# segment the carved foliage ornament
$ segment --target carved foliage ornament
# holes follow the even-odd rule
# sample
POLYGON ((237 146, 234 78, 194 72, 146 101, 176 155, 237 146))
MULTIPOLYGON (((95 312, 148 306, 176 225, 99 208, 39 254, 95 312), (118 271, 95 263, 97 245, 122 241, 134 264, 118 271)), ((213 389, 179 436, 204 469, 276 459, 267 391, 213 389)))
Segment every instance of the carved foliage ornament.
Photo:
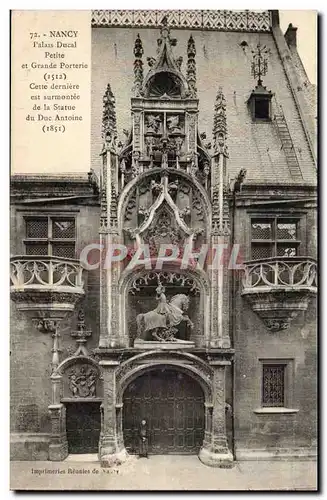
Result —
POLYGON ((129 287, 129 293, 133 295, 141 291, 141 288, 145 287, 154 283, 163 283, 167 285, 177 285, 181 287, 185 287, 189 288, 189 293, 195 295, 200 295, 200 289, 197 283, 192 277, 174 272, 156 272, 152 271, 144 275, 136 278, 132 281, 129 287))
POLYGON ((196 52, 195 43, 193 38, 192 35, 191 35, 188 41, 187 52, 188 57, 187 66, 187 80, 188 86, 190 93, 190 97, 195 98, 196 98, 197 94, 196 81, 196 65, 195 58, 196 52))
POLYGON ((152 249, 155 256, 157 253, 161 243, 171 243, 177 245, 181 239, 181 235, 179 230, 173 227, 172 219, 170 213, 166 210, 161 210, 156 219, 154 224, 152 224, 147 232, 144 237, 145 241, 149 242, 150 246, 150 255, 152 249))
POLYGON ((116 117, 115 104, 115 98, 112 92, 109 82, 103 98, 103 114, 102 133, 102 137, 104 141, 104 146, 107 150, 110 146, 111 147, 115 148, 115 144, 117 137, 116 117))
POLYGON ((134 90, 136 97, 141 96, 142 92, 143 78, 143 63, 142 59, 143 53, 143 48, 141 39, 138 33, 136 40, 135 39, 134 52, 135 59, 134 62, 134 86, 133 90, 134 90))
POLYGON ((226 101, 221 87, 219 87, 216 97, 215 105, 214 110, 214 124, 213 128, 214 144, 214 149, 215 153, 220 153, 227 157, 228 157, 228 152, 226 143, 227 133, 226 107, 226 101))
POLYGON ((267 319, 263 319, 263 321, 265 325, 268 330, 273 332, 283 330, 289 328, 290 324, 290 320, 285 319, 265 318, 267 319))

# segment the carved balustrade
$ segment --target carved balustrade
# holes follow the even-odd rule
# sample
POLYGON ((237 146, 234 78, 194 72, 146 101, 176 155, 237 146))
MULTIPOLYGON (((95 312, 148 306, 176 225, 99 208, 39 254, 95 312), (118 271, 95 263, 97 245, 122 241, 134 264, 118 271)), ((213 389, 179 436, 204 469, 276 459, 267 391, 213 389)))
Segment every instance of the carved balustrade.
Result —
POLYGON ((20 287, 27 288, 25 287, 33 288, 42 286, 53 287, 71 287, 78 291, 78 289, 83 290, 82 267, 78 260, 63 258, 57 258, 49 256, 38 258, 34 256, 19 256, 11 258, 11 271, 10 275, 11 281, 11 285, 16 288, 20 287))
POLYGON ((266 259, 244 262, 244 269, 242 296, 246 297, 250 303, 254 312, 256 312, 263 321, 268 330, 273 331, 283 330, 289 327, 292 320, 297 316, 300 311, 306 311, 309 304, 309 300, 317 291, 317 264, 314 259, 307 257, 275 257, 266 259))
POLYGON ((247 290, 251 289, 258 292, 260 288, 270 287, 274 288, 291 287, 317 287, 317 264, 314 259, 306 257, 301 258, 297 257, 274 257, 272 258, 245 262, 243 281, 243 288, 247 290))
POLYGON ((45 313, 55 309, 57 312, 73 310, 77 301, 84 295, 84 291, 83 268, 78 260, 48 256, 37 257, 33 256, 13 256, 10 261, 11 298, 17 303, 17 307, 21 310, 36 310, 41 307, 45 313))

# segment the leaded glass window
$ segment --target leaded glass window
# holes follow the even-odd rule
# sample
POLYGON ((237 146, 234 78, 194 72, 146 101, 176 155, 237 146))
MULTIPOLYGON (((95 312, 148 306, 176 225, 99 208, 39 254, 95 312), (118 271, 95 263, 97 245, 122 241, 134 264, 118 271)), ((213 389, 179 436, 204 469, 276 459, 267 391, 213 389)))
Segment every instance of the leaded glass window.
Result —
POLYGON ((286 257, 292 257, 297 255, 300 242, 298 238, 298 221, 280 217, 273 217, 269 218, 260 218, 251 220, 251 259, 255 260, 264 259, 277 256, 286 257))
POLYGON ((55 216, 39 216, 37 217, 29 216, 25 218, 26 236, 24 240, 26 254, 38 256, 48 255, 66 258, 75 258, 75 253, 76 233, 75 218, 71 217, 55 216))

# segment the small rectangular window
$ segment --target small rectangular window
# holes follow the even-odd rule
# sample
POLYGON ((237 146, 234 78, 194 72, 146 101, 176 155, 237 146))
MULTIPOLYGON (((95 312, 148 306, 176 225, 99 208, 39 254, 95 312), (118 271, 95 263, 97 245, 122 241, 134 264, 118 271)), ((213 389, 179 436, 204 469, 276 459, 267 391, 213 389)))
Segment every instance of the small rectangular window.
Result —
POLYGON ((262 381, 262 406, 267 407, 285 407, 285 386, 286 364, 265 364, 265 362, 262 366, 263 370, 262 381))
POLYGON ((298 221, 287 218, 270 216, 269 218, 256 218, 251 220, 251 258, 254 260, 264 259, 277 256, 284 257, 293 257, 298 255, 298 248, 301 242, 298 238, 298 221))
POLYGON ((57 239, 75 238, 75 220, 73 219, 52 219, 52 238, 57 239))
POLYGON ((44 238, 48 238, 48 218, 43 217, 45 218, 26 219, 26 238, 37 239, 44 238))
POLYGON ((289 257, 293 257, 297 255, 297 246, 293 246, 289 244, 277 244, 277 256, 289 257))
POLYGON ((278 222, 277 225, 277 239, 280 240, 296 240, 297 232, 297 227, 296 223, 282 222, 278 222))
POLYGON ((267 221, 257 221, 252 223, 252 238, 255 239, 261 239, 268 240, 272 239, 272 223, 267 221))
POLYGON ((52 255, 59 257, 68 258, 74 258, 75 256, 75 244, 73 243, 53 243, 52 246, 52 255))
POLYGON ((252 245, 252 259, 257 260, 268 258, 272 257, 272 245, 260 244, 256 243, 252 245))
POLYGON ((58 216, 46 216, 26 217, 25 222, 26 227, 25 250, 27 255, 50 255, 61 258, 75 258, 76 228, 75 219, 71 217, 58 216))
POLYGON ((48 244, 46 243, 35 243, 30 242, 25 244, 26 250, 26 254, 29 255, 34 255, 39 256, 48 255, 48 244))

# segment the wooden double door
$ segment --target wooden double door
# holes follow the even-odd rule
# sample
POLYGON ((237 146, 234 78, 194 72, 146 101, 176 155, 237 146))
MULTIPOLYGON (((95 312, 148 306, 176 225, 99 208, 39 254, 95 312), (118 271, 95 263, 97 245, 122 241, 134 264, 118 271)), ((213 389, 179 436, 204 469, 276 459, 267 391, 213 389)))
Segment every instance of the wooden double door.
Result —
POLYGON ((123 401, 123 428, 125 448, 131 453, 138 453, 138 431, 141 420, 146 418, 148 425, 148 431, 149 453, 156 454, 193 454, 198 453, 203 441, 204 433, 204 395, 201 387, 193 378, 177 370, 163 368, 149 371, 134 380, 125 391, 123 401))
POLYGON ((66 428, 69 453, 74 454, 97 453, 101 426, 100 402, 72 402, 66 404, 66 428))

